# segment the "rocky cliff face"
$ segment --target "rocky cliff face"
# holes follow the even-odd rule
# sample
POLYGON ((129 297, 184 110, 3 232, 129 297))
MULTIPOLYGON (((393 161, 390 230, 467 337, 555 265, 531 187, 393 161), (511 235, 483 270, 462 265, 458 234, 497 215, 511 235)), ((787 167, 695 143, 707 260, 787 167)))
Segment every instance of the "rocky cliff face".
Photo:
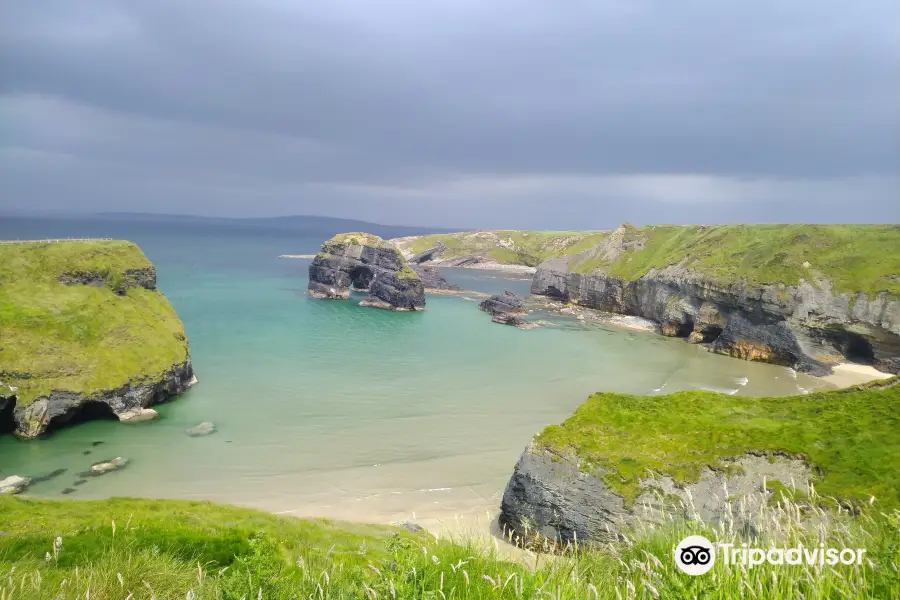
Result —
POLYGON ((411 269, 399 251, 391 244, 374 235, 362 233, 339 234, 326 243, 310 265, 308 293, 315 298, 348 299, 352 289, 370 292, 361 305, 402 311, 425 309, 424 285, 421 278, 411 269))
POLYGON ((619 539, 623 530, 641 521, 658 521, 664 513, 690 518, 700 517, 703 522, 714 525, 733 519, 737 528, 753 524, 739 522, 741 514, 752 515, 767 496, 766 485, 775 481, 804 490, 813 473, 800 459, 746 455, 726 462, 732 469, 712 471, 706 467, 696 483, 679 486, 670 477, 658 476, 642 479, 641 487, 643 491, 634 503, 629 504, 603 481, 603 473, 587 472, 575 457, 557 454, 532 443, 521 456, 503 495, 500 519, 502 525, 517 536, 520 542, 527 542, 536 534, 559 543, 599 544, 619 539))
POLYGON ((15 398, 11 399, 13 409, 8 413, 11 418, 11 428, 16 435, 24 439, 31 439, 74 422, 97 418, 119 418, 123 420, 138 411, 163 402, 185 391, 196 382, 190 359, 159 375, 130 382, 114 390, 102 390, 87 394, 57 389, 21 407, 15 406, 15 398))
POLYGON ((170 303, 156 287, 156 270, 138 247, 126 241, 81 240, 69 242, 30 242, 0 245, 0 289, 7 316, 0 322, 0 433, 13 433, 23 438, 34 438, 64 425, 95 418, 115 418, 135 423, 155 413, 144 409, 182 392, 195 381, 184 327, 170 303))
POLYGON ((587 273, 570 272, 572 258, 545 260, 533 278, 532 293, 561 299, 603 311, 643 317, 659 322, 664 335, 690 338, 691 342, 709 344, 713 351, 741 358, 782 364, 815 374, 828 374, 831 365, 847 359, 871 362, 878 370, 900 373, 900 298, 884 292, 872 296, 834 292, 826 282, 768 286, 741 284, 725 285, 678 265, 651 270, 636 280, 630 281, 601 272, 587 273))

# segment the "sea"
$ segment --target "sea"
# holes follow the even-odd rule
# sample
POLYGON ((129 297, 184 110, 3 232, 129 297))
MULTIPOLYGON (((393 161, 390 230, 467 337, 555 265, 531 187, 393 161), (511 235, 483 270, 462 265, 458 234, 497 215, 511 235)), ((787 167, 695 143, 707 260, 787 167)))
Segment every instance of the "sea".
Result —
MULTIPOLYGON (((0 438, 0 478, 16 473, 37 479, 27 493, 47 497, 96 498, 134 496, 221 501, 288 515, 386 523, 413 520, 430 526, 489 521, 498 510, 503 490, 521 452, 542 427, 565 420, 590 394, 599 391, 662 394, 688 389, 708 389, 739 396, 789 395, 831 388, 831 384, 783 367, 747 362, 713 354, 684 341, 548 313, 539 315, 551 325, 527 331, 495 324, 478 307, 476 295, 429 296, 423 313, 396 313, 357 306, 358 296, 350 301, 314 300, 305 295, 309 260, 278 258, 285 254, 313 254, 336 232, 362 228, 386 238, 424 233, 430 229, 366 225, 320 218, 241 220, 112 215, 76 218, 0 218, 0 239, 103 237, 134 240, 157 266, 159 287, 171 301, 185 325, 198 384, 182 396, 158 407, 160 419, 136 425, 94 420, 61 430, 46 439, 25 442, 8 435, 0 438), (88 480, 78 476, 94 462, 120 456, 131 460, 126 469, 88 480), (204 421, 214 422, 218 432, 207 437, 189 437, 184 430, 204 421)), ((529 292, 530 278, 521 274, 445 268, 445 278, 465 289, 484 293, 529 292)))

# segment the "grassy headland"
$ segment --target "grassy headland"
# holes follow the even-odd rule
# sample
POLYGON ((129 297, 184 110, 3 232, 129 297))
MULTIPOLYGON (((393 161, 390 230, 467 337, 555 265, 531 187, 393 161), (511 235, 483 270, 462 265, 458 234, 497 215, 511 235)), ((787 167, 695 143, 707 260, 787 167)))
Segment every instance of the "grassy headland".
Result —
POLYGON ((18 406, 23 406, 53 390, 65 390, 85 394, 117 388, 129 382, 137 382, 159 375, 188 358, 188 350, 183 325, 169 302, 160 291, 130 284, 135 278, 152 273, 153 266, 136 245, 122 241, 73 241, 56 243, 0 243, 0 382, 17 387, 18 406), (62 283, 68 277, 80 277, 92 283, 62 283))
POLYGON ((415 534, 394 527, 284 518, 244 509, 199 502, 135 499, 75 502, 0 497, 0 598, 69 600, 91 598, 231 600, 256 598, 375 599, 381 598, 528 599, 551 596, 557 600, 665 598, 678 600, 692 598, 727 599, 745 596, 771 599, 844 597, 877 599, 895 597, 900 593, 900 534, 900 514, 864 510, 860 518, 836 515, 811 531, 796 524, 796 506, 768 507, 755 540, 761 547, 794 545, 866 548, 869 562, 857 567, 807 565, 745 568, 717 563, 712 574, 693 578, 678 571, 671 556, 674 546, 687 535, 701 534, 719 542, 749 542, 733 531, 711 529, 702 523, 671 519, 630 532, 628 541, 612 546, 565 553, 552 559, 531 555, 530 565, 499 558, 492 545, 473 539, 437 540, 424 533, 415 534))
POLYGON ((629 280, 638 279, 651 270, 677 264, 726 284, 741 282, 753 284, 797 284, 802 279, 814 283, 829 279, 837 292, 862 292, 873 294, 883 290, 900 296, 900 225, 809 225, 635 226, 625 225, 616 231, 580 232, 494 231, 428 235, 394 240, 400 248, 417 254, 442 243, 447 249, 440 257, 484 256, 500 263, 535 266, 545 259, 577 255, 570 262, 570 270, 587 274, 598 270, 629 280), (617 246, 620 250, 610 253, 609 245, 617 246))
POLYGON ((502 264, 536 266, 542 261, 548 258, 570 255, 592 247, 607 236, 609 232, 562 232, 540 231, 497 230, 488 231, 436 234, 392 240, 401 249, 416 255, 442 243, 447 249, 440 257, 445 258, 458 258, 470 256, 481 256, 502 264))
POLYGON ((678 483, 696 481, 704 467, 724 468, 723 460, 754 452, 801 457, 819 473, 815 486, 821 495, 861 502, 875 495, 879 506, 893 508, 900 506, 900 396, 900 379, 895 379, 834 391, 782 398, 749 398, 704 391, 686 391, 664 396, 637 396, 604 392, 593 395, 562 424, 549 426, 535 439, 538 445, 561 455, 576 457, 584 469, 602 472, 604 482, 631 503, 640 494, 639 479, 652 472, 671 476, 678 483))

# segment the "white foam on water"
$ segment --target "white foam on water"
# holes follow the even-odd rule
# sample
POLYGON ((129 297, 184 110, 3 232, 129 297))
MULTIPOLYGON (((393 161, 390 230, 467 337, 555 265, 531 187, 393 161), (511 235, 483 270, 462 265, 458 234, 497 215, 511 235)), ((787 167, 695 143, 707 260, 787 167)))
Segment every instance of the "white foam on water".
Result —
POLYGON ((749 381, 750 380, 746 377, 742 377, 737 380, 738 385, 742 386, 746 386, 749 381))
POLYGON ((792 368, 787 366, 786 370, 790 376, 794 379, 798 378, 797 377, 797 372, 792 368))

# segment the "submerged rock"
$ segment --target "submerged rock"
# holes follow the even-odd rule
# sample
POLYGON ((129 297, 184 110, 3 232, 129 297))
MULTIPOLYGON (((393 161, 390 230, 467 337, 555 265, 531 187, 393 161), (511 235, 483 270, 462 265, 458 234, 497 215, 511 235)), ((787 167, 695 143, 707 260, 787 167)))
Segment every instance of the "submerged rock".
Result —
POLYGON ((18 494, 25 490, 32 482, 32 478, 17 475, 13 475, 0 480, 0 495, 7 494, 18 494))
POLYGON ((106 461, 99 462, 92 465, 89 474, 93 476, 97 476, 121 469, 129 464, 129 459, 121 457, 116 457, 116 458, 106 461))
POLYGON ((211 422, 203 422, 193 427, 186 430, 187 435, 194 437, 198 437, 210 435, 216 432, 216 426, 211 422))
POLYGON ((393 245, 377 236, 365 233, 347 233, 335 236, 324 244, 321 251, 315 258, 309 268, 308 294, 314 298, 327 299, 348 299, 352 289, 370 292, 368 297, 360 305, 401 311, 422 310, 425 306, 424 283, 417 273, 411 269, 402 255, 393 245))
POLYGON ((442 275, 438 267, 413 264, 410 266, 422 280, 425 287, 426 293, 446 293, 463 291, 458 286, 449 283, 442 275))

